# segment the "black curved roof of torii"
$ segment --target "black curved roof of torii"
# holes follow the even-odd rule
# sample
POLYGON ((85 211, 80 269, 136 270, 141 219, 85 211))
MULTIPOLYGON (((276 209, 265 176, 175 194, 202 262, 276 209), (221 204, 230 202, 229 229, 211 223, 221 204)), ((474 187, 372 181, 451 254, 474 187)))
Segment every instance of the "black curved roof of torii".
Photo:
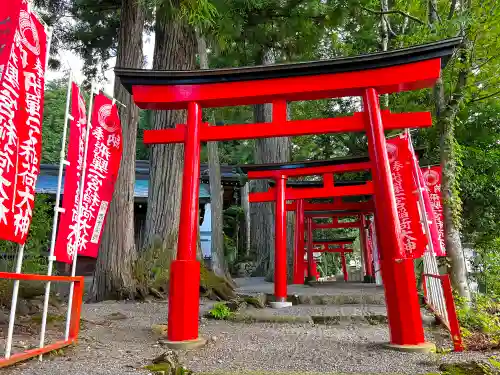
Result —
POLYGON ((339 73, 352 72, 400 65, 433 59, 441 58, 443 67, 461 42, 461 38, 457 37, 406 48, 368 54, 324 60, 305 62, 216 69, 190 70, 155 70, 114 67, 115 74, 120 80, 122 85, 130 92, 133 85, 189 85, 230 82, 247 81, 339 73))

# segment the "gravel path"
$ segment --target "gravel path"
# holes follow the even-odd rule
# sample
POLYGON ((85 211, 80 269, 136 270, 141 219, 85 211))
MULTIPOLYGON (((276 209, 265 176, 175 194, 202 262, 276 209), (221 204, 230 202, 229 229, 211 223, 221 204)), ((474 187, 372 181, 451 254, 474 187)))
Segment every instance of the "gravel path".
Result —
MULTIPOLYGON (((382 374, 390 373, 407 374, 423 374, 435 371, 440 363, 485 358, 494 354, 471 353, 439 355, 401 353, 383 349, 382 344, 388 341, 388 326, 383 324, 372 326, 363 324, 331 326, 304 324, 236 323, 203 319, 200 328, 201 335, 210 339, 207 347, 192 352, 180 353, 180 358, 187 367, 199 372, 259 370, 264 372, 277 371, 304 371, 382 374)), ((64 355, 52 357, 40 363, 34 360, 3 371, 10 375, 37 375, 41 374, 60 375, 111 375, 148 374, 141 368, 165 350, 157 342, 158 337, 151 330, 151 325, 165 323, 167 316, 167 303, 137 303, 111 302, 83 305, 83 317, 86 321, 78 346, 65 351, 64 355), (120 319, 116 319, 118 313, 123 314, 120 319)), ((205 302, 201 308, 202 312, 210 308, 212 302, 205 302)), ((430 333, 428 339, 434 339, 430 333)))
MULTIPOLYGON (((370 284, 351 282, 346 283, 342 281, 335 282, 316 283, 314 287, 306 285, 292 284, 294 285, 287 285, 287 291, 289 295, 294 295, 292 294, 311 296, 322 295, 320 296, 328 295, 332 296, 341 295, 364 295, 383 296, 384 292, 383 287, 370 284)), ((235 278, 234 281, 238 286, 237 291, 244 293, 273 293, 274 289, 274 284, 270 282, 266 282, 263 277, 251 277, 247 278, 235 278)))

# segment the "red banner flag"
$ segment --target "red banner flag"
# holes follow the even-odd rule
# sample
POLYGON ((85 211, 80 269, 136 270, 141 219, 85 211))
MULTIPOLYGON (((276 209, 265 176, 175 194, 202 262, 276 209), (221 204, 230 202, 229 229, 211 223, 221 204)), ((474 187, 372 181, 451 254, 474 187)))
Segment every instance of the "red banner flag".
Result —
POLYGON ((7 64, 10 54, 15 32, 19 23, 19 18, 21 6, 21 0, 11 0, 0 7, 0 80, 1 80, 6 63, 7 64))
POLYGON ((87 120, 85 104, 83 97, 78 86, 73 82, 71 96, 71 110, 72 120, 70 121, 68 150, 67 157, 69 164, 66 168, 65 173, 63 201, 63 206, 64 212, 61 214, 55 249, 55 255, 57 260, 70 261, 74 252, 78 222, 78 203, 79 189, 84 156, 85 136, 86 132, 87 120))
POLYGON ((387 140, 387 149, 390 165, 397 208, 401 229, 401 233, 403 246, 401 258, 418 258, 423 255, 427 244, 427 240, 422 226, 418 204, 417 187, 413 174, 413 169, 412 165, 413 161, 408 138, 405 134, 397 137, 387 140))
POLYGON ((112 197, 121 159, 122 147, 122 133, 117 109, 110 99, 100 93, 94 97, 94 105, 88 143, 88 147, 82 204, 80 215, 72 215, 72 225, 60 227, 61 235, 61 241, 56 247, 62 246, 64 251, 57 251, 56 256, 58 261, 70 263, 76 247, 79 255, 97 257, 99 244, 106 216, 112 197), (78 217, 80 221, 78 226, 78 217))
POLYGON ((426 192, 428 192, 428 201, 433 214, 437 234, 435 242, 433 236, 433 243, 437 242, 434 246, 435 256, 446 256, 446 248, 444 238, 443 211, 442 205, 441 184, 441 166, 432 166, 434 167, 421 168, 423 181, 426 187, 426 192))
POLYGON ((11 20, 17 20, 14 35, 10 44, 4 47, 0 56, 4 58, 4 51, 8 51, 8 58, 3 69, 0 84, 0 238, 21 244, 25 243, 31 222, 33 211, 36 181, 39 173, 43 109, 44 80, 47 40, 45 29, 35 16, 29 12, 27 3, 23 2, 16 8, 10 2, 6 7, 12 10, 11 20))

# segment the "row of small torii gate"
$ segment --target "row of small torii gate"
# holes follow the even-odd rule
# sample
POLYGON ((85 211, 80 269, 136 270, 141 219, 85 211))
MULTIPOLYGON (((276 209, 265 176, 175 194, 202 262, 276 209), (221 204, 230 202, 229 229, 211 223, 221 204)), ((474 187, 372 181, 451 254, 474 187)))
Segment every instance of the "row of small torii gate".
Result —
POLYGON ((280 299, 272 303, 272 307, 286 307, 290 305, 282 296, 286 294, 286 279, 283 275, 286 271, 286 211, 295 211, 293 271, 293 284, 315 281, 318 277, 317 266, 313 254, 317 252, 339 253, 344 281, 348 281, 347 263, 345 254, 353 252, 354 237, 314 240, 313 231, 317 229, 359 229, 360 247, 363 254, 365 282, 374 282, 374 269, 372 249, 368 246, 367 231, 371 230, 366 216, 374 213, 372 197, 374 191, 372 181, 335 181, 334 176, 350 172, 370 171, 370 163, 367 157, 357 157, 355 158, 340 158, 327 161, 317 161, 301 163, 271 164, 246 167, 248 179, 263 179, 274 180, 274 187, 265 192, 254 192, 249 194, 250 203, 265 202, 277 202, 281 199, 287 202, 284 209, 277 204, 276 217, 276 255, 280 257, 274 260, 278 269, 275 273, 281 277, 275 279, 275 295, 280 299), (291 178, 322 175, 322 181, 307 181, 303 183, 288 180, 291 178), (344 202, 341 197, 351 197, 363 200, 361 201, 344 202), (285 181, 282 197, 279 188, 280 180, 285 181), (327 223, 318 223, 314 219, 328 219, 332 221, 327 223), (326 198, 330 202, 320 202, 326 198), (303 243, 307 237, 307 246, 303 243), (305 248, 307 248, 307 256, 305 256, 305 248), (363 201, 364 197, 371 198, 363 201), (302 261, 306 258, 307 262, 302 261))
MULTIPOLYGON (((430 112, 406 113, 394 113, 380 110, 379 95, 432 87, 440 76, 441 70, 460 42, 459 37, 409 48, 353 57, 302 63, 223 69, 187 71, 158 71, 116 68, 115 73, 140 108, 156 110, 187 110, 187 124, 180 124, 172 129, 144 131, 144 143, 151 144, 184 143, 184 164, 177 259, 171 264, 168 319, 168 338, 171 346, 195 345, 203 341, 198 333, 200 264, 196 259, 198 220, 198 207, 200 148, 201 142, 349 132, 365 132, 368 144, 369 158, 368 162, 304 168, 255 171, 249 178, 273 178, 276 187, 253 197, 262 201, 274 201, 276 205, 275 240, 275 301, 285 303, 287 296, 286 241, 286 221, 287 201, 294 201, 291 205, 308 206, 307 200, 323 193, 328 197, 337 197, 328 211, 338 211, 342 203, 339 197, 350 195, 372 195, 373 201, 364 204, 369 207, 358 212, 362 221, 365 213, 374 213, 376 235, 380 249, 381 270, 387 308, 391 344, 395 347, 415 348, 429 346, 425 341, 415 276, 413 259, 396 260, 402 246, 398 233, 399 224, 384 131, 397 129, 431 127, 432 121, 430 112), (308 120, 288 120, 287 115, 287 102, 342 97, 348 96, 362 97, 363 110, 351 116, 308 120), (223 126, 213 126, 202 121, 202 108, 259 104, 272 103, 272 122, 223 126), (358 186, 336 186, 332 174, 354 170, 370 170, 373 180, 358 186), (288 177, 323 174, 323 187, 309 189, 287 189, 288 177)), ((304 246, 298 246, 296 251, 303 251, 304 246)))

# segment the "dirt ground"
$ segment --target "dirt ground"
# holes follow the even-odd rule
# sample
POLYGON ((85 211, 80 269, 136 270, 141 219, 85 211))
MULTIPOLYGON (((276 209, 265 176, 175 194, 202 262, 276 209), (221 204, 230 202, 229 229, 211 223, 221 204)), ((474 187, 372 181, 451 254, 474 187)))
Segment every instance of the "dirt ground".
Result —
MULTIPOLYGON (((407 354, 384 349, 383 344, 389 340, 387 324, 370 325, 357 322, 339 325, 318 325, 307 323, 239 323, 201 319, 200 334, 209 340, 204 348, 189 352, 179 352, 181 363, 198 373, 226 373, 248 371, 259 371, 264 373, 281 372, 306 372, 366 374, 426 374, 437 371, 439 364, 446 362, 456 362, 485 359, 499 353, 407 354)), ((48 374, 52 375, 149 374, 142 368, 166 350, 159 343, 160 336, 152 331, 152 325, 166 323, 168 303, 160 302, 141 303, 133 302, 105 302, 96 304, 83 304, 83 325, 78 346, 66 349, 57 355, 46 356, 43 361, 33 360, 0 371, 9 375, 31 375, 48 374)), ((38 343, 38 335, 27 324, 16 328, 15 351, 38 343)), ((452 347, 445 333, 428 330, 427 339, 444 346, 452 347)), ((64 323, 56 320, 50 324, 49 341, 62 338, 64 323)), ((207 311, 213 302, 202 302, 201 313, 207 311)), ((2 329, 1 347, 4 347, 5 329, 2 329)))

